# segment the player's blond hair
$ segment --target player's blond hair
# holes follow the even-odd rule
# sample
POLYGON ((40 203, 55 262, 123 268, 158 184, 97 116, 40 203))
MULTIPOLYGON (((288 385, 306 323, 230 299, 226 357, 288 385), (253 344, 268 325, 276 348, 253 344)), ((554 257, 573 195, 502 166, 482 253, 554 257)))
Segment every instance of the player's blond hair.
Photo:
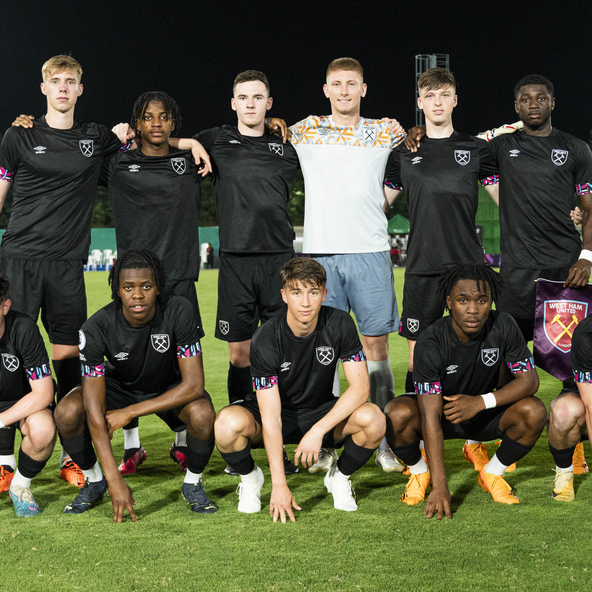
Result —
POLYGON ((363 73, 363 69, 359 61, 355 59, 347 57, 339 58, 332 61, 327 68, 326 77, 328 83, 330 76, 333 72, 342 70, 349 71, 353 71, 357 73, 359 77, 361 83, 363 83, 364 77, 363 73))
POLYGON ((282 268, 280 274, 282 289, 294 288, 299 284, 309 287, 317 287, 323 290, 326 284, 326 273, 324 267, 312 258, 304 257, 297 257, 288 261, 282 268))
POLYGON ((426 91, 439 89, 447 86, 451 86, 456 91, 457 84, 454 75, 450 70, 440 67, 436 67, 428 70, 421 75, 418 80, 418 89, 426 91))
POLYGON ((76 73, 76 74, 80 83, 83 71, 81 66, 73 57, 66 55, 58 55, 51 58, 44 63, 42 67, 42 76, 44 82, 54 74, 65 71, 71 71, 76 73))

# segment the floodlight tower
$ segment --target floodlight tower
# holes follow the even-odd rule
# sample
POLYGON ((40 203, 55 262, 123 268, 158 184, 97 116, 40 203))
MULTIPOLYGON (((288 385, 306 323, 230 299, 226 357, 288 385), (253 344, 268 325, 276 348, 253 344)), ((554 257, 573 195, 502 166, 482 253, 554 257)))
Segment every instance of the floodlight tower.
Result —
POLYGON ((416 104, 415 109, 416 113, 415 124, 417 126, 424 126, 424 115, 422 110, 417 105, 418 92, 417 81, 422 74, 429 69, 436 67, 440 67, 449 69, 449 54, 417 54, 415 57, 415 90, 416 104))

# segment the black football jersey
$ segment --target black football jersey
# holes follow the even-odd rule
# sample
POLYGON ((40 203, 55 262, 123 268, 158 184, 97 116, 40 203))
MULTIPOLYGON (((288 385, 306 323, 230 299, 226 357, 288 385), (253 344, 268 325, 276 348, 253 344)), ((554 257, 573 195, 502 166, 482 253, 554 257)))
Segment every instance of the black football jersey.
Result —
POLYGON ((572 341, 571 358, 573 371, 576 382, 583 383, 592 383, 592 315, 589 316, 578 324, 573 334, 572 341))
POLYGON ((461 394, 476 396, 493 391, 497 387, 501 364, 506 363, 513 374, 534 369, 534 360, 515 321, 510 315, 496 311, 491 311, 489 317, 480 334, 474 341, 463 342, 458 339, 452 326, 452 316, 445 317, 437 321, 422 333, 417 341, 414 353, 414 365, 413 378, 417 395, 438 394, 442 396, 461 394))
POLYGON ((406 274, 431 274, 442 273, 449 265, 460 262, 482 262, 484 255, 475 227, 475 220, 478 204, 478 181, 485 185, 498 183, 499 179, 497 168, 490 146, 483 140, 456 131, 448 138, 423 138, 416 154, 401 145, 393 150, 387 163, 385 185, 397 189, 404 189, 407 196, 410 222, 410 234, 407 246, 406 274))
POLYGON ((5 330, 0 342, 0 353, 1 357, 0 370, 0 402, 6 402, 16 401, 31 392, 29 381, 51 376, 51 371, 47 352, 42 338, 36 323, 25 314, 10 310, 4 318, 5 322, 5 330))
POLYGON ((0 178, 14 181, 13 206, 7 229, 2 238, 0 253, 1 258, 48 260, 73 260, 86 261, 88 257, 93 202, 104 157, 123 147, 116 135, 104 126, 76 121, 71 129, 64 130, 49 127, 43 118, 33 122, 33 128, 11 127, 4 136, 0 148, 0 178))
POLYGON ((500 175, 500 245, 503 264, 518 268, 557 268, 568 267, 577 261, 582 247, 580 236, 570 217, 570 211, 576 204, 576 193, 583 194, 592 192, 592 155, 589 147, 583 141, 554 128, 549 136, 543 137, 528 135, 522 131, 495 137, 490 143, 498 164, 500 175))
POLYGON ((221 252, 245 254, 264 254, 292 252, 295 235, 288 213, 289 188, 298 167, 298 159, 294 147, 289 143, 283 144, 281 137, 268 134, 258 137, 242 136, 236 127, 226 125, 204 131, 194 137, 209 151, 214 170, 212 179, 216 198, 221 252))
POLYGON ((146 156, 139 150, 116 153, 103 168, 101 180, 108 186, 114 212, 117 248, 119 257, 128 249, 147 249, 155 252, 164 264, 167 280, 196 279, 199 274, 200 248, 198 229, 198 212, 200 193, 200 177, 190 151, 180 151, 172 148, 165 156, 146 156))
POLYGON ((172 296, 157 305, 155 316, 150 322, 140 327, 132 327, 125 319, 120 306, 114 302, 101 309, 82 325, 79 346, 83 377, 97 377, 104 376, 116 382, 123 390, 140 397, 152 398, 165 392, 181 381, 178 359, 202 355, 195 315, 191 304, 184 297, 172 296))
POLYGON ((305 337, 296 337, 288 326, 286 314, 279 315, 264 323, 256 332, 252 340, 250 354, 251 373, 255 390, 264 390, 278 384, 282 406, 287 409, 296 410, 314 409, 333 398, 332 390, 335 371, 340 358, 343 362, 366 360, 355 324, 348 313, 324 305, 320 311, 316 327, 313 333, 305 337))

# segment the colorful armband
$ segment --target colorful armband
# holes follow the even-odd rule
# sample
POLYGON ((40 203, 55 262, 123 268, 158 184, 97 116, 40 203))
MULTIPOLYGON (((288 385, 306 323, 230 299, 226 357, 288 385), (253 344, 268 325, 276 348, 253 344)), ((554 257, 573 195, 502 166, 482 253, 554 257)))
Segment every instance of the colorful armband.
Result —
POLYGON ((273 387, 278 384, 278 376, 273 376, 271 377, 257 377, 253 378, 253 385, 256 390, 265 390, 273 387))

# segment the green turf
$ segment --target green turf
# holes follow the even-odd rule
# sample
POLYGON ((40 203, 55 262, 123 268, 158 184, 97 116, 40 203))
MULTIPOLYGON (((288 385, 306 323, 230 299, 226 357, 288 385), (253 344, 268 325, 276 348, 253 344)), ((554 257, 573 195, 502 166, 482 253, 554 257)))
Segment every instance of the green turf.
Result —
MULTIPOLYGON (((552 500, 553 464, 544 434, 528 458, 507 479, 523 502, 510 507, 497 504, 477 487, 476 473, 461 457, 462 442, 446 443, 446 462, 454 510, 454 520, 428 521, 422 515, 423 505, 410 508, 398 501, 407 481, 401 474, 386 475, 370 462, 353 477, 359 504, 356 514, 335 511, 319 477, 305 473, 289 477, 289 484, 302 509, 295 524, 273 524, 265 508, 270 496, 269 472, 263 451, 253 453, 267 477, 262 496, 264 510, 255 516, 236 513, 238 478, 224 476, 222 458, 215 452, 203 478, 206 489, 219 506, 218 514, 202 516, 191 513, 180 492, 182 476, 167 455, 173 435, 157 418, 140 419, 142 442, 149 456, 136 475, 127 478, 134 491, 138 521, 113 525, 110 500, 81 516, 64 515, 60 512, 78 491, 57 478, 59 456, 55 452, 43 473, 33 482, 33 491, 44 512, 31 519, 16 519, 7 493, 0 497, 0 590, 93 590, 170 590, 257 591, 328 590, 335 591, 562 590, 577 591, 592 590, 592 554, 586 516, 592 489, 589 476, 576 477, 577 500, 567 505, 552 500)), ((218 411, 225 403, 228 358, 226 345, 214 338, 217 271, 202 271, 198 289, 206 333, 203 342, 206 386, 218 411)), ((105 272, 86 275, 90 314, 110 300, 105 272)), ((405 378, 407 348, 404 339, 391 336, 391 359, 399 393, 405 378)), ((540 396, 547 405, 561 388, 556 380, 541 372, 540 396)), ((395 270, 398 302, 402 300, 403 270, 395 270)), ((117 458, 123 450, 121 432, 112 441, 117 458)))

